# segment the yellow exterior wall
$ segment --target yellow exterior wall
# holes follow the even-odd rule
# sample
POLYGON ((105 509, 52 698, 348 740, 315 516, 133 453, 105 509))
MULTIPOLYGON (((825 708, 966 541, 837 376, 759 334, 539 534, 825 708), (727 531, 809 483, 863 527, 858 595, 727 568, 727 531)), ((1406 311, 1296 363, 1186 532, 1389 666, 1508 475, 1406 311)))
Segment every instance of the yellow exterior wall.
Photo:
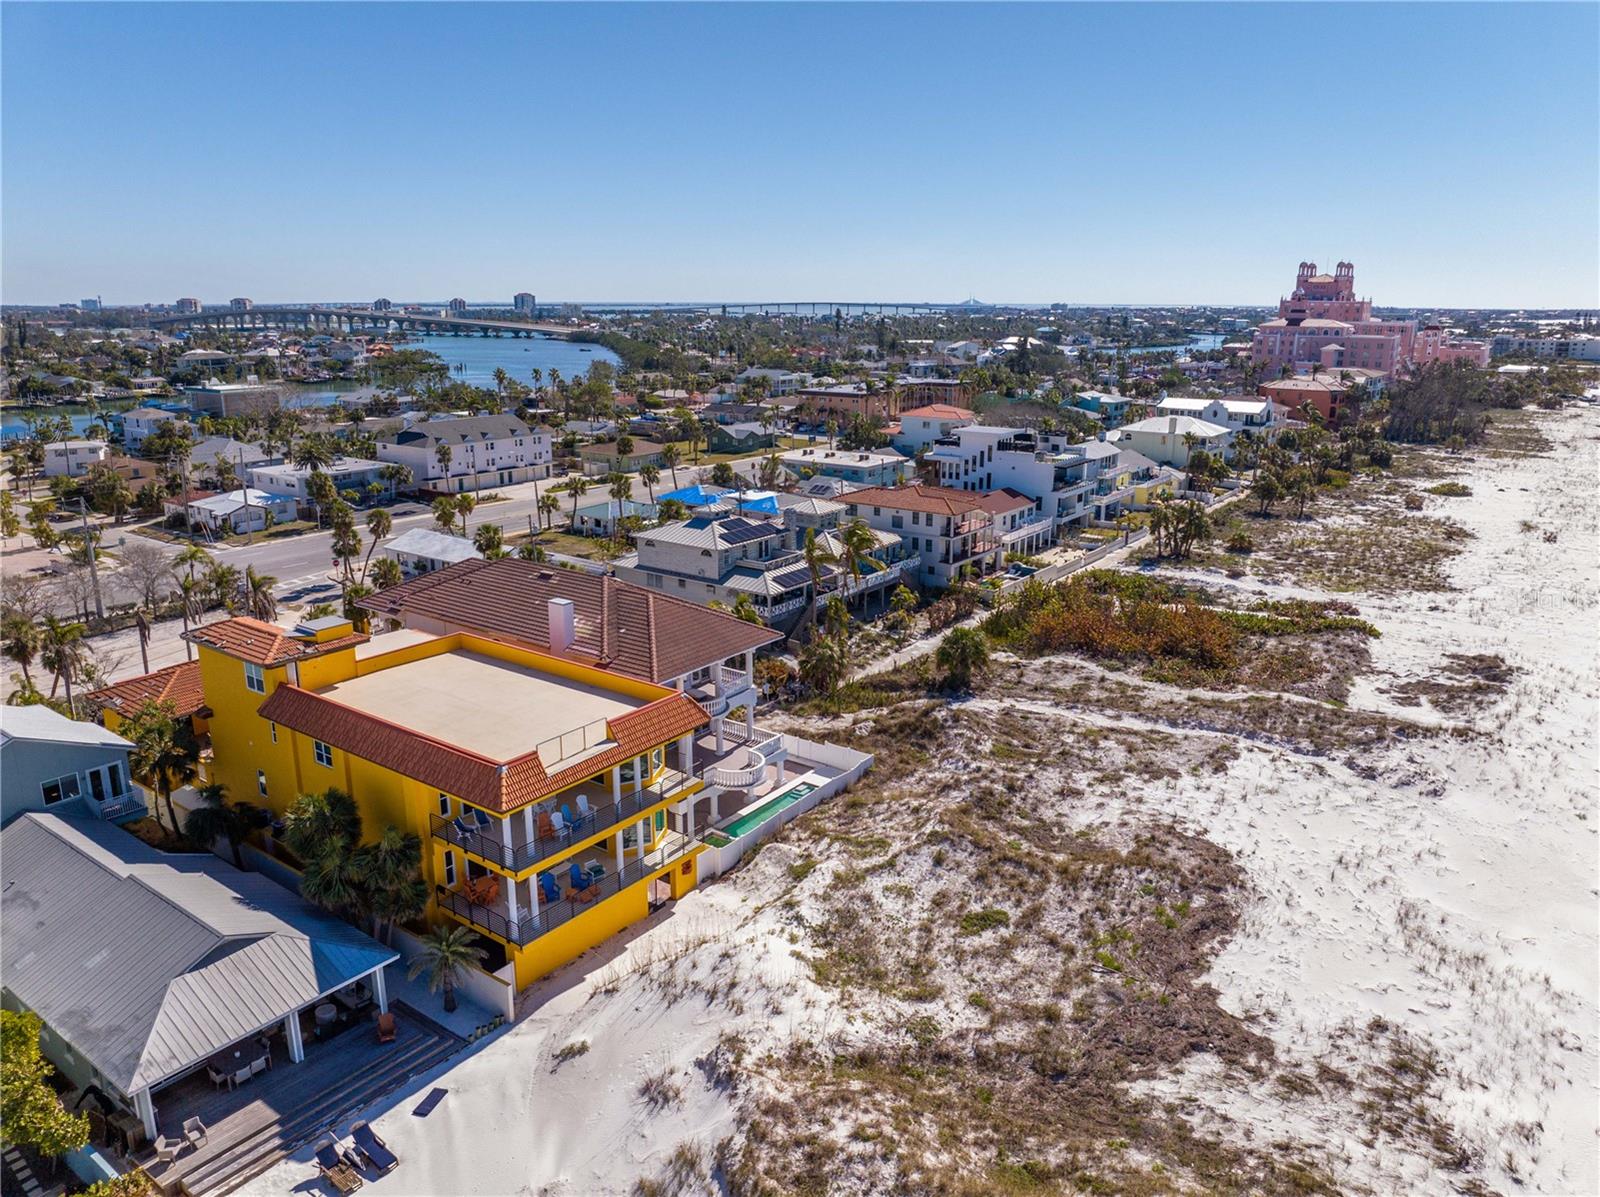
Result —
MULTIPOLYGON (((333 746, 331 767, 316 762, 313 737, 267 722, 257 710, 278 685, 293 681, 309 691, 458 648, 522 664, 582 683, 601 686, 648 702, 674 693, 671 689, 459 632, 358 661, 352 648, 264 671, 265 694, 248 689, 244 663, 208 647, 198 646, 215 759, 212 777, 227 786, 231 798, 262 804, 282 816, 300 794, 336 787, 353 795, 361 815, 364 841, 374 841, 390 824, 418 836, 423 843, 422 873, 430 888, 445 885, 444 854, 450 846, 432 836, 432 816, 438 814, 439 790, 333 746), (267 795, 258 793, 257 769, 265 774, 267 795)), ((522 949, 508 945, 519 989, 648 914, 649 877, 606 899, 522 949)), ((573 858, 599 856, 610 865, 615 855, 614 838, 642 819, 649 821, 645 849, 654 849, 666 829, 666 809, 700 786, 696 784, 641 811, 633 823, 574 841, 552 857, 516 874, 519 879, 565 868, 573 858)), ((683 896, 697 884, 697 865, 692 857, 674 863, 652 877, 670 876, 673 897, 683 896)), ((654 785, 668 771, 670 740, 646 752, 643 784, 654 785)), ((613 770, 596 786, 587 778, 553 798, 571 803, 581 788, 602 802, 610 801, 613 770)), ((457 886, 465 878, 467 855, 456 848, 457 886)), ((493 862, 471 858, 504 877, 508 872, 493 862)), ((458 814, 468 806, 452 795, 453 809, 458 814)), ((620 785, 624 795, 635 790, 630 779, 620 785)))

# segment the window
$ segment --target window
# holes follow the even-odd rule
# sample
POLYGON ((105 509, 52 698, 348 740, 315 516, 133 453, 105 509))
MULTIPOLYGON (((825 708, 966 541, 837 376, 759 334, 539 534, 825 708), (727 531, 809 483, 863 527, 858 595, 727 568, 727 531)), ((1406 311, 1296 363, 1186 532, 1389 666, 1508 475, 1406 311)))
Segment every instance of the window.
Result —
POLYGON ((438 807, 440 816, 449 819, 452 813, 451 799, 446 793, 440 792, 438 795, 438 807))
POLYGON ((247 689, 257 693, 264 693, 264 673, 262 667, 254 663, 246 662, 244 666, 245 678, 247 689))
POLYGON ((41 787, 44 804, 48 805, 78 797, 80 793, 80 777, 76 774, 70 774, 42 783, 41 787))
POLYGON ((276 743, 278 742, 278 735, 275 722, 269 720, 269 729, 271 742, 276 743))
POLYGON ((318 764, 331 768, 333 763, 331 747, 318 739, 314 744, 314 757, 318 764))
POLYGON ((454 851, 446 850, 444 854, 444 875, 446 887, 453 887, 456 883, 456 864, 454 851))
POLYGON ((258 770, 256 775, 258 792, 259 796, 266 797, 268 794, 268 790, 266 776, 263 770, 258 770))
POLYGON ((108 766, 106 771, 110 788, 110 792, 113 796, 121 794, 124 789, 121 764, 114 762, 108 766))

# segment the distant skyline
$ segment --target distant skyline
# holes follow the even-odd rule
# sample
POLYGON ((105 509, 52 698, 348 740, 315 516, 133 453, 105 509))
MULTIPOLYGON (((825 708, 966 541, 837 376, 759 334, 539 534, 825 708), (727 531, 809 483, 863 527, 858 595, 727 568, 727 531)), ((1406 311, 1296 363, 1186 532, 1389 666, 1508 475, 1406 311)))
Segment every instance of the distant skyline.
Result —
POLYGON ((1600 308, 1600 5, 814 5, 48 4, 8 1, 0 7, 0 298, 9 303, 140 302, 444 297, 610 301, 864 300, 1271 305, 1291 288, 1299 260, 1355 262, 1358 292, 1383 306, 1600 308))

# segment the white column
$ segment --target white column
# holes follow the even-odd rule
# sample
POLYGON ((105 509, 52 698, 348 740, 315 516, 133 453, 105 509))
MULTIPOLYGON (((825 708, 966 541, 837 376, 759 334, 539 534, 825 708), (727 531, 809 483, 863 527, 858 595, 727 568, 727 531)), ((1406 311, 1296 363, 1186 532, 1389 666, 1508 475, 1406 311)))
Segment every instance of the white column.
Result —
POLYGON ((687 775, 693 776, 693 733, 689 733, 680 737, 678 744, 680 760, 680 770, 687 775))
POLYGON ((146 1087, 135 1094, 134 1099, 136 1110, 140 1118, 148 1140, 152 1143, 156 1140, 159 1134, 150 1089, 146 1087))
POLYGON ((753 729, 754 707, 752 703, 745 706, 745 713, 744 717, 746 740, 747 744, 753 740, 753 729))
POLYGON ((516 881, 512 878, 506 878, 506 901, 508 922, 512 933, 511 938, 515 940, 519 919, 519 913, 516 890, 516 881))
POLYGON ((633 792, 638 794, 644 787, 643 778, 648 755, 644 754, 634 759, 634 773, 633 792))
POLYGON ((374 994, 380 1013, 388 1013, 388 1004, 386 988, 385 971, 386 966, 378 968, 372 975, 374 994))
POLYGON ((299 1010, 289 1012, 284 1021, 287 1045, 291 1062, 298 1063, 302 1062, 304 1058, 304 1049, 299 1020, 299 1010))
POLYGON ((612 783, 613 803, 620 805, 622 793, 621 788, 621 776, 620 765, 612 769, 612 783))
POLYGON ((696 800, 699 795, 693 795, 687 800, 684 827, 684 834, 687 839, 693 840, 695 835, 695 824, 694 813, 696 800))
POLYGON ((637 834, 638 838, 638 859, 642 862, 646 856, 647 850, 648 833, 651 817, 647 816, 639 821, 637 834))
POLYGON ((537 872, 529 876, 530 904, 530 913, 536 925, 540 909, 540 898, 539 879, 537 872))
POLYGON ((713 727, 715 734, 715 741, 716 751, 719 755, 725 751, 724 730, 724 719, 721 715, 713 718, 713 727))
POLYGON ((753 662, 754 658, 753 651, 749 651, 744 654, 744 665, 743 672, 744 684, 747 686, 753 686, 753 662))
POLYGON ((505 855, 504 861, 507 868, 513 868, 514 856, 513 838, 510 817, 499 818, 502 834, 502 838, 505 855))
POLYGON ((622 841, 623 827, 619 822, 614 829, 614 850, 616 871, 620 872, 624 866, 622 841))
POLYGON ((536 840, 535 829, 534 807, 531 803, 523 808, 523 817, 525 841, 530 846, 534 844, 536 840))
POLYGON ((720 787, 712 787, 711 792, 711 822, 713 826, 720 821, 720 787))

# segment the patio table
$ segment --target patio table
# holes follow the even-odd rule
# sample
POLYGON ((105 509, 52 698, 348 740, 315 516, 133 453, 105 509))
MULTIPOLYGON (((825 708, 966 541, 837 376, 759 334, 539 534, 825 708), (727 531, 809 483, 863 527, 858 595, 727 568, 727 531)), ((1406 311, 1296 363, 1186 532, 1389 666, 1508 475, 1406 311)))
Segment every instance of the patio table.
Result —
POLYGON ((234 1078, 242 1071, 264 1060, 270 1065, 270 1051, 262 1049, 258 1043, 252 1042, 250 1044, 223 1050, 213 1054, 207 1061, 208 1068, 229 1078, 230 1087, 235 1083, 234 1078))

